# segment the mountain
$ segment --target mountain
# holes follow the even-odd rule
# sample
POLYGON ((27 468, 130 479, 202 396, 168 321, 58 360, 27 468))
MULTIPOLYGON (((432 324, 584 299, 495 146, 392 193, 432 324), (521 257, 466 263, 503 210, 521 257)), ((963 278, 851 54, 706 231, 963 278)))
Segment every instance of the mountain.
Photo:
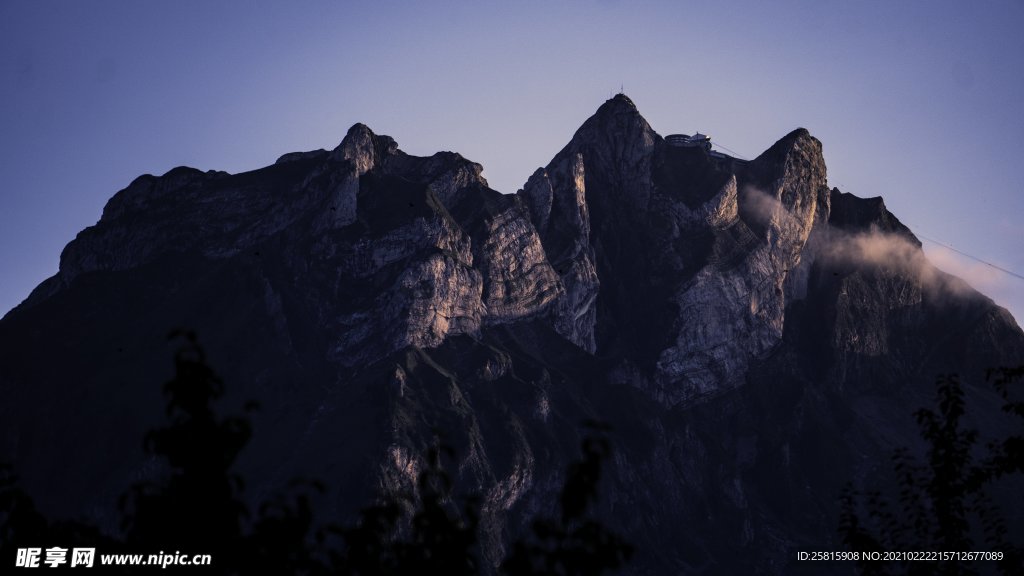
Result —
POLYGON ((158 477, 162 470, 145 456, 140 439, 163 419, 160 384, 172 375, 165 335, 173 328, 195 329, 227 386, 226 413, 256 399, 252 442, 238 464, 252 497, 270 493, 296 476, 320 478, 332 489, 318 509, 326 519, 349 519, 378 492, 412 486, 426 446, 438 435, 457 453, 457 484, 483 496, 482 534, 487 562, 494 563, 531 516, 551 508, 580 438, 580 421, 594 419, 611 424, 614 455, 600 493, 599 514, 636 545, 636 574, 823 571, 795 562, 797 550, 838 550, 838 496, 845 483, 877 477, 893 447, 919 445, 912 410, 930 403, 938 373, 960 372, 980 425, 998 427, 999 399, 984 382, 984 369, 1024 363, 1024 334, 1004 308, 928 263, 915 236, 876 198, 863 199, 828 187, 821 142, 798 128, 749 162, 658 136, 624 94, 604 103, 547 166, 537 170, 514 196, 490 190, 479 165, 451 151, 420 158, 403 153, 394 140, 357 123, 336 149, 285 154, 274 165, 238 175, 178 167, 161 176, 142 175, 109 200, 98 223, 81 232, 62 252, 59 271, 0 321, 0 459, 12 462, 41 509, 54 516, 82 516, 116 532, 116 496, 135 481, 158 477))

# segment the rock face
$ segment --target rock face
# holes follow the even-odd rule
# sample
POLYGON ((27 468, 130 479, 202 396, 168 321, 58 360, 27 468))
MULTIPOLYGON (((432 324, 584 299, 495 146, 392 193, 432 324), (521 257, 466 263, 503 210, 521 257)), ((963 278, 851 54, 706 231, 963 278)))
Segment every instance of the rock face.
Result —
POLYGON ((796 130, 749 164, 713 157, 700 148, 673 148, 652 130, 629 99, 621 95, 607 102, 545 169, 535 172, 522 192, 547 251, 566 289, 556 308, 554 326, 557 332, 591 353, 614 349, 625 363, 642 365, 645 376, 633 381, 670 406, 734 388, 743 382, 749 363, 771 352, 782 339, 786 301, 784 287, 799 273, 802 251, 815 224, 828 225, 829 197, 820 143, 804 130, 796 130))
POLYGON ((318 476, 338 491, 321 509, 331 518, 349 518, 379 487, 409 487, 435 430, 442 430, 459 455, 458 483, 484 495, 484 554, 493 564, 530 515, 549 508, 577 442, 576 424, 588 417, 612 423, 617 455, 602 493, 601 513, 638 541, 637 573, 790 571, 795 549, 836 549, 836 498, 843 483, 873 473, 892 445, 912 444, 916 433, 908 407, 928 401, 936 373, 959 371, 979 398, 995 398, 979 382, 984 368, 1024 362, 1024 335, 1007 311, 925 261, 918 240, 876 199, 861 199, 828 187, 820 142, 800 128, 750 162, 668 143, 649 126, 629 99, 620 94, 603 104, 547 166, 537 170, 516 195, 490 190, 479 165, 449 151, 416 158, 362 124, 352 127, 336 150, 285 154, 272 166, 238 175, 177 168, 159 177, 143 175, 110 199, 98 224, 81 232, 61 255, 60 271, 0 322, 0 460, 12 460, 44 509, 63 515, 87 514, 113 531, 113 499, 126 485, 148 474, 138 440, 162 418, 158 384, 167 378, 163 334, 173 327, 195 327, 229 386, 229 404, 255 398, 264 406, 242 471, 257 492, 267 492, 295 475, 318 476))

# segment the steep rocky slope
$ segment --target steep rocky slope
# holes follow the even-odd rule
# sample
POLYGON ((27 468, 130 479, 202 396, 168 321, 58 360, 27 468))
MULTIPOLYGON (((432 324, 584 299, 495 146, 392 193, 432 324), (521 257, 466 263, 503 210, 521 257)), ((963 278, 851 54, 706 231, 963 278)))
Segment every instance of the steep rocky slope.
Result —
POLYGON ((170 369, 164 335, 174 327, 195 328, 228 385, 227 411, 251 398, 261 402, 252 443, 241 464, 253 495, 265 494, 298 475, 322 478, 333 490, 320 508, 325 518, 347 518, 381 486, 393 490, 412 482, 425 445, 438 433, 457 450, 459 485, 483 495, 485 552, 492 563, 529 515, 548 508, 578 441, 578 422, 591 417, 614 425, 615 457, 600 503, 602 515, 636 540, 638 573, 791 572, 796 548, 836 549, 836 498, 843 483, 876 475, 891 447, 915 443, 912 409, 929 401, 935 374, 958 370, 967 380, 983 421, 999 407, 980 379, 984 368, 1024 362, 1024 335, 1008 313, 958 280, 931 268, 912 234, 876 199, 861 199, 828 187, 820 142, 800 128, 749 162, 670 145, 649 126, 629 99, 621 94, 602 105, 558 154, 513 196, 490 190, 479 165, 451 152, 415 158, 363 125, 353 126, 336 150, 286 154, 270 167, 238 175, 177 168, 160 177, 141 176, 109 201, 98 224, 83 231, 62 253, 60 271, 0 322, 0 459, 12 461, 43 508, 56 515, 86 515, 114 531, 114 497, 130 482, 161 473, 143 458, 140 438, 162 418, 160 387, 170 369))

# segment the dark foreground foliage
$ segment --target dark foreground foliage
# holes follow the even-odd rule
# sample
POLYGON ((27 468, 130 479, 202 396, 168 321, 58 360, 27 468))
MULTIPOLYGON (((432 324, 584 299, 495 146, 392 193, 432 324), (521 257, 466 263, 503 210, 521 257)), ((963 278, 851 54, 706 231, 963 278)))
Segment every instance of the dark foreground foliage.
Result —
MULTIPOLYGON (((937 410, 920 409, 914 415, 927 446, 924 463, 915 459, 907 448, 897 450, 892 459, 899 493, 892 497, 879 490, 858 492, 848 485, 842 496, 840 531, 845 544, 852 551, 864 552, 909 551, 997 551, 1003 554, 1002 560, 995 562, 944 560, 933 562, 882 562, 860 560, 858 570, 865 575, 914 574, 968 575, 995 571, 1007 575, 1024 574, 1024 548, 1006 538, 1008 527, 1003 513, 993 502, 992 492, 999 481, 1024 472, 1024 425, 1005 438, 980 444, 978 430, 967 428, 961 423, 966 411, 963 387, 957 375, 942 376, 937 383, 937 410)), ((1011 398, 1011 385, 1024 377, 1024 367, 991 370, 988 376, 1004 400, 1003 410, 1024 422, 1024 402, 1011 398)))
MULTIPOLYGON (((286 491, 271 498, 252 511, 243 498, 244 480, 232 471, 235 461, 253 434, 248 416, 218 417, 212 404, 224 394, 224 384, 209 365, 193 332, 173 332, 170 337, 180 343, 174 357, 175 377, 164 385, 169 425, 150 431, 144 439, 145 451, 164 466, 160 480, 135 483, 120 499, 121 534, 115 538, 84 522, 48 520, 38 511, 9 466, 0 467, 0 563, 12 568, 19 548, 38 547, 57 542, 97 548, 97 554, 152 553, 157 550, 210 553, 214 562, 206 569, 188 565, 187 570, 221 574, 291 574, 396 575, 417 574, 472 575, 491 570, 481 565, 478 538, 480 503, 476 498, 463 498, 458 505, 453 495, 453 483, 442 462, 452 451, 439 443, 429 450, 414 494, 386 494, 375 504, 365 507, 353 527, 317 524, 312 501, 327 489, 319 482, 295 479, 286 491)), ((557 519, 535 518, 531 538, 516 542, 499 571, 507 574, 600 575, 625 566, 632 553, 631 545, 590 516, 589 508, 596 500, 602 465, 612 450, 604 428, 592 424, 582 444, 583 458, 571 465, 561 496, 561 514, 557 519)), ((106 568, 106 572, 132 573, 130 568, 106 568)), ((246 413, 257 407, 246 405, 246 413)))
MULTIPOLYGON (((607 438, 598 434, 584 439, 582 445, 583 459, 571 465, 561 496, 561 516, 556 519, 536 519, 533 523, 534 540, 517 542, 502 568, 510 576, 536 574, 571 575, 601 574, 606 570, 625 566, 632 554, 632 547, 622 538, 586 514, 589 506, 597 500, 597 489, 600 479, 602 461, 610 455, 611 448, 607 438)), ((602 430, 600 425, 592 422, 591 427, 596 430, 602 430)))

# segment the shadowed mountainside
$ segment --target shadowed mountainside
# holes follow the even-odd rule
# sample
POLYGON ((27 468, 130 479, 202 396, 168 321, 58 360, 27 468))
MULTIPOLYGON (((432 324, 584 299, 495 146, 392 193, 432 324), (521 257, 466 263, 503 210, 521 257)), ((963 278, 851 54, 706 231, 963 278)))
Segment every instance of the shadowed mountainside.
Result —
POLYGON ((983 382, 984 368, 1022 364, 1024 335, 1006 310, 926 262, 919 243, 878 198, 864 200, 828 187, 820 141, 797 129, 750 162, 668 143, 649 126, 629 99, 620 94, 603 104, 547 166, 537 170, 516 195, 490 190, 478 165, 451 151, 415 158, 363 125, 353 126, 336 150, 287 154, 270 167, 238 175, 177 168, 160 177, 141 176, 109 201, 98 224, 81 232, 62 252, 60 270, 0 323, 0 460, 11 460, 45 513, 87 517, 113 531, 113 500, 126 486, 155 476, 137 440, 160 419, 160 382, 168 379, 163 336, 172 326, 194 327, 226 381, 228 410, 254 398, 264 408, 253 417, 254 437, 237 464, 255 497, 274 491, 294 476, 320 478, 334 490, 318 511, 330 518, 349 518, 380 488, 397 491, 411 486, 435 430, 443 430, 459 457, 456 482, 482 494, 481 532, 489 565, 555 495, 579 442, 575 425, 586 417, 611 423, 617 450, 607 472, 610 489, 595 511, 636 543, 636 573, 796 572, 795 549, 839 549, 837 498, 847 480, 871 478, 892 447, 917 443, 911 408, 929 404, 935 374, 958 371, 985 427, 1000 430, 999 399, 983 382))

